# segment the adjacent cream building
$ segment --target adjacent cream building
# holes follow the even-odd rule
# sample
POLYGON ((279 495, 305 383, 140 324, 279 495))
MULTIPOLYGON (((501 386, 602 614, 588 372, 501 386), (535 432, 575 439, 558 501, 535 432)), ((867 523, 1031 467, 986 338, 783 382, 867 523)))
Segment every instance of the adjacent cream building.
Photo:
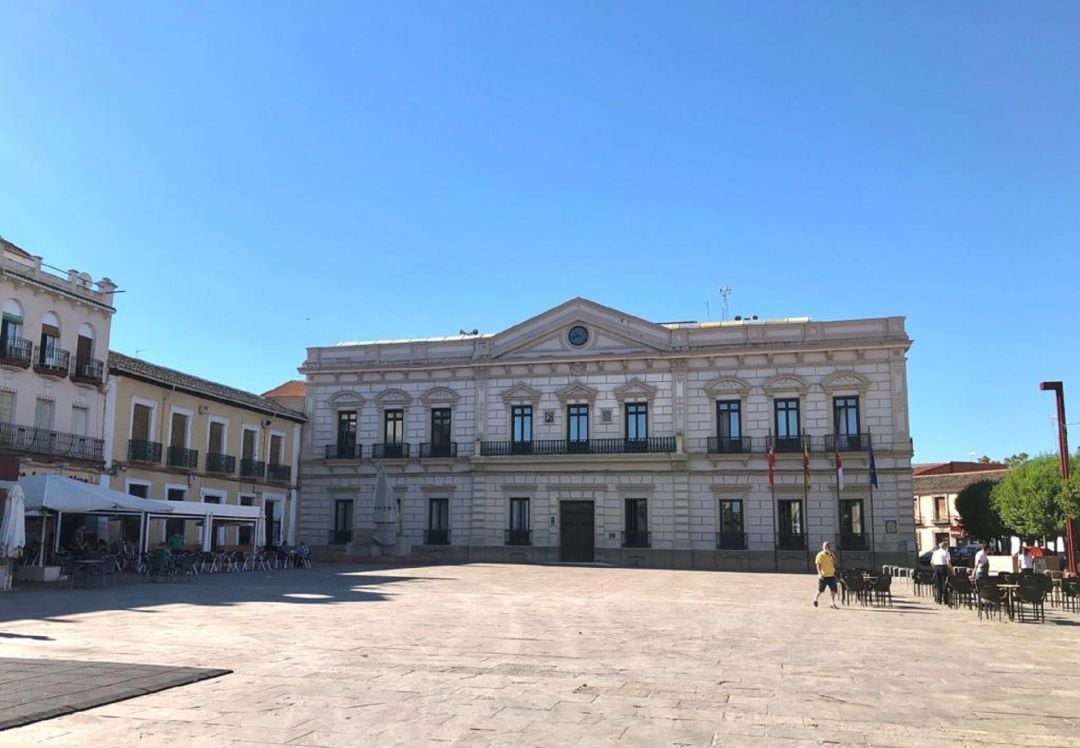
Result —
POLYGON ((921 551, 931 550, 942 541, 952 546, 958 545, 958 541, 967 540, 956 504, 959 493, 969 486, 983 480, 1000 481, 1008 472, 1008 466, 1001 464, 989 463, 952 462, 915 466, 913 488, 913 511, 917 547, 921 551))
MULTIPOLYGON (((264 508, 266 538, 255 539, 257 545, 295 544, 299 452, 305 416, 275 401, 112 351, 109 355, 105 440, 108 446, 110 486, 115 490, 146 498, 255 506, 264 508)), ((147 534, 152 545, 181 530, 187 546, 199 545, 201 528, 179 520, 154 520, 147 534)), ((212 542, 215 548, 252 547, 251 528, 224 527, 216 529, 212 542)), ((138 527, 130 524, 109 530, 112 536, 122 532, 131 543, 138 540, 138 527)))
POLYGON ((116 286, 106 277, 95 282, 89 275, 76 270, 58 271, 11 243, 0 239, 0 302, 3 306, 0 324, 0 453, 19 462, 9 471, 27 475, 42 472, 58 473, 94 483, 100 482, 105 462, 105 370, 116 286))
POLYGON ((304 491, 297 536, 327 555, 361 558, 371 554, 374 525, 373 485, 378 465, 387 468, 393 488, 399 544, 415 559, 603 562, 693 568, 806 569, 824 539, 838 544, 850 563, 903 562, 910 559, 912 478, 905 355, 911 344, 901 317, 825 322, 806 319, 657 324, 579 297, 496 334, 350 343, 310 348, 300 372, 306 376, 307 427, 301 468, 304 491), (875 461, 877 488, 871 486, 871 460, 875 461), (845 481, 841 489, 836 468, 839 459, 845 481))

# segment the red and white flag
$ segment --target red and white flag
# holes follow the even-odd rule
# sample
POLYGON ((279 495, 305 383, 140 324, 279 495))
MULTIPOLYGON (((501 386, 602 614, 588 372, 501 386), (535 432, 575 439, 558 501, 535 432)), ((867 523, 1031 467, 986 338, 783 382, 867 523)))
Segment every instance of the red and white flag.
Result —
POLYGON ((844 477, 842 461, 838 448, 838 443, 834 442, 835 454, 835 467, 837 480, 838 490, 844 490, 844 477))
POLYGON ((775 467, 776 459, 774 445, 770 439, 767 455, 768 471, 768 480, 770 487, 774 486, 775 474, 775 467))

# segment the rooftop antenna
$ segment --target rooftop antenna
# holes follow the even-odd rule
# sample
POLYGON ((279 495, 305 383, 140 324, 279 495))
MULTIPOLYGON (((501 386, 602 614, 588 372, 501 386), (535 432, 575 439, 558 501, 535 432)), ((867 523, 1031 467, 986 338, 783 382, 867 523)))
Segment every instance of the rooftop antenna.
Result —
POLYGON ((719 292, 722 298, 722 321, 726 321, 728 317, 728 296, 732 293, 733 289, 727 285, 719 289, 719 292))
POLYGON ((707 320, 711 320, 711 313, 709 301, 706 298, 705 302, 706 310, 706 315, 705 319, 707 320))

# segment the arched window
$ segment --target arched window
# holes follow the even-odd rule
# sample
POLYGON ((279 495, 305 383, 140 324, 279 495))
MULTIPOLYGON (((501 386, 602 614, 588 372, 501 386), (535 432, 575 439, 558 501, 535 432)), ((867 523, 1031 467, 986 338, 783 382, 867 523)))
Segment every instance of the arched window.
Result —
POLYGON ((84 323, 80 326, 78 333, 76 353, 76 368, 80 367, 85 364, 93 358, 94 348, 94 331, 91 325, 84 323))
POLYGON ((58 316, 52 312, 47 312, 42 319, 42 324, 40 342, 40 359, 38 363, 49 368, 66 369, 66 363, 61 367, 60 324, 58 316))
POLYGON ((0 324, 0 347, 5 358, 9 357, 8 354, 9 348, 17 348, 22 335, 23 310, 20 303, 14 299, 9 299, 4 303, 2 317, 0 324))

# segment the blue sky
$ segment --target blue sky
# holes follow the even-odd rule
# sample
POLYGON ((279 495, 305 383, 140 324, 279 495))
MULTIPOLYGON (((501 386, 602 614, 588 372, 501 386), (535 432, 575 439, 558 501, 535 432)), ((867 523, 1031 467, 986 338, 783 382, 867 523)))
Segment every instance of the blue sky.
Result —
POLYGON ((1074 421, 1080 422, 1080 358, 1073 319, 1080 231, 1080 6, 1073 4, 936 3, 326 2, 61 3, 0 1, 0 234, 52 263, 114 278, 123 289, 113 327, 113 348, 258 392, 294 376, 307 346, 344 340, 450 334, 463 327, 495 332, 578 294, 656 321, 720 317, 720 286, 731 286, 730 313, 827 319, 903 314, 915 343, 909 357, 912 427, 918 462, 1054 450, 1053 398, 1037 390, 1040 379, 1064 379, 1074 421))

